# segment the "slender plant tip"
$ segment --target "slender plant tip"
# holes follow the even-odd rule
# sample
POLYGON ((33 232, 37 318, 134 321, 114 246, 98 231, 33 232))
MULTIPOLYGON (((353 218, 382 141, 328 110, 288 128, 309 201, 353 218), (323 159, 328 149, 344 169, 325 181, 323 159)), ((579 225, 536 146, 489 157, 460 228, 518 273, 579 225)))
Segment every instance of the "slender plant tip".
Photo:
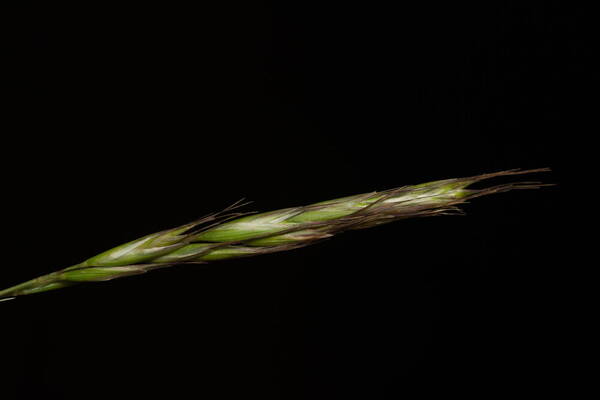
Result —
POLYGON ((240 208, 249 205, 243 199, 219 212, 213 213, 187 224, 145 236, 101 253, 78 264, 31 280, 0 291, 0 302, 20 296, 64 288, 80 283, 106 281, 181 264, 201 264, 214 261, 265 254, 301 248, 346 231, 367 228, 407 218, 446 215, 464 215, 458 206, 478 197, 518 189, 533 189, 554 185, 533 181, 510 182, 480 189, 470 188, 473 184, 493 178, 551 171, 549 167, 526 170, 514 169, 460 178, 441 180, 391 189, 379 192, 372 192, 325 201, 306 206, 294 207, 262 213, 250 212, 239 212, 240 208))
POLYGON ((17 297, 4 297, 6 298, 2 298, 1 297, 0 302, 12 300, 16 298, 17 297))

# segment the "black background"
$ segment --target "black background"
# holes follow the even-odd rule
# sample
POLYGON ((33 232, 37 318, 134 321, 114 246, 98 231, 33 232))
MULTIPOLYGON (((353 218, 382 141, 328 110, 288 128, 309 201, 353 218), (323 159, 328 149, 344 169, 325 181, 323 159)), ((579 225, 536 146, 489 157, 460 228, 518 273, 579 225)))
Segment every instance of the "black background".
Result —
POLYGON ((144 397, 226 399, 255 397, 269 399, 399 398, 413 392, 459 394, 573 392, 572 363, 578 346, 565 326, 578 326, 571 310, 573 286, 563 265, 565 167, 597 108, 590 99, 593 24, 585 18, 589 11, 557 2, 342 3, 290 0, 273 4, 250 2, 188 7, 169 5, 122 8, 103 6, 31 8, 10 13, 5 54, 12 71, 3 78, 12 89, 8 112, 16 121, 4 139, 6 219, 9 233, 0 280, 3 287, 76 263, 103 250, 144 235, 193 220, 245 197, 254 201, 249 209, 270 210, 408 184, 515 168, 551 167, 553 172, 537 178, 559 186, 481 198, 464 207, 469 216, 412 220, 352 233, 300 250, 197 267, 178 267, 149 274, 26 297, 0 304, 2 323, 2 398, 93 399, 144 397))

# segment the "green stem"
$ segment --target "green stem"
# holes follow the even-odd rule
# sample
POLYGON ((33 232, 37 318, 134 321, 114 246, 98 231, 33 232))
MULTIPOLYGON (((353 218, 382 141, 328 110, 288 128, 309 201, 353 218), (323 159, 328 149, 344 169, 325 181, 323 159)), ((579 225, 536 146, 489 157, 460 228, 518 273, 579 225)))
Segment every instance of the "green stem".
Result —
POLYGON ((0 291, 0 299, 14 297, 18 296, 43 292, 63 288, 71 285, 74 283, 65 281, 60 279, 60 274, 64 271, 58 271, 56 272, 41 276, 25 282, 0 291))

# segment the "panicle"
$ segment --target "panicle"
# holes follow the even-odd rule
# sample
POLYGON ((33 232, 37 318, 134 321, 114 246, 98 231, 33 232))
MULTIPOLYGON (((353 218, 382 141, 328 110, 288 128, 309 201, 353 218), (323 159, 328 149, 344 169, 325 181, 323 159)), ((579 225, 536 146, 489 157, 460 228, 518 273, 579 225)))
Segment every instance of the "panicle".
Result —
POLYGON ((219 213, 215 213, 185 225, 142 237, 104 252, 74 266, 42 276, 1 291, 0 299, 58 289, 82 282, 105 281, 121 277, 139 274, 155 269, 167 267, 176 264, 199 263, 271 253, 303 247, 345 231, 366 228, 406 218, 455 214, 461 212, 457 206, 473 198, 516 189, 530 189, 550 185, 537 182, 522 182, 502 184, 482 189, 471 189, 470 185, 490 178, 545 171, 550 169, 544 168, 532 170, 510 170, 464 178, 442 180, 377 192, 368 193, 321 202, 306 206, 288 208, 259 214, 231 212, 246 203, 238 202, 219 213))

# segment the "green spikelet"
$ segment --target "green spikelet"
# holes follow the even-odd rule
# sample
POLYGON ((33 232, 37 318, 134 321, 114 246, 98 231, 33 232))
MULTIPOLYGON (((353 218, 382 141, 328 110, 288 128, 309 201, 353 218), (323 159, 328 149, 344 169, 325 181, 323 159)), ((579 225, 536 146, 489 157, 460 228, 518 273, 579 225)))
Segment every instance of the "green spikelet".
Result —
POLYGON ((222 211, 185 225, 146 236, 111 249, 73 266, 0 291, 0 298, 8 298, 58 289, 84 282, 105 281, 146 272, 154 269, 168 267, 176 264, 199 263, 284 251, 306 246, 348 230, 362 229, 407 218, 453 214, 462 213, 457 206, 473 198, 516 189, 531 189, 549 185, 536 182, 521 182, 504 184, 481 189, 468 188, 474 183, 496 177, 548 171, 544 168, 531 170, 510 170, 464 178, 442 180, 377 192, 368 193, 321 202, 307 206, 295 207, 263 213, 243 213, 234 211, 246 204, 236 204, 222 211))

